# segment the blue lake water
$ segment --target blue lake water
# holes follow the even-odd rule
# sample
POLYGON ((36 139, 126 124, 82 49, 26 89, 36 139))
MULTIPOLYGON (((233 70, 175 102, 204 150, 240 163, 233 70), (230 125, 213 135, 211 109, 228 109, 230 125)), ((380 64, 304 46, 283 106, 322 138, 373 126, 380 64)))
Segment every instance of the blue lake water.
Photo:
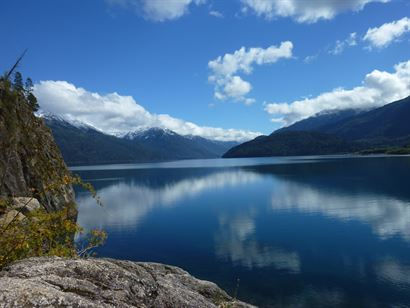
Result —
POLYGON ((410 307, 410 157, 343 157, 319 157, 195 160, 153 164, 72 167, 72 171, 93 184, 105 207, 99 208, 89 194, 77 190, 77 200, 79 204, 79 223, 88 228, 104 228, 109 236, 106 245, 98 250, 98 256, 133 260, 161 262, 181 267, 197 277, 215 282, 233 296, 236 292, 239 299, 264 307, 410 307))

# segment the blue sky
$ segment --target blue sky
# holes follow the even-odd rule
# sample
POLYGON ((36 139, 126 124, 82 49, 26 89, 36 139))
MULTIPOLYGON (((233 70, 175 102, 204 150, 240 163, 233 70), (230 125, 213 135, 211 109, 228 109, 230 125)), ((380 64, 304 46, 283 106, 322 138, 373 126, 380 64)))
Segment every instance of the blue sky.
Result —
POLYGON ((88 123, 104 131, 125 131, 141 126, 164 126, 182 133, 194 133, 217 139, 237 139, 254 137, 258 132, 268 134, 277 128, 326 109, 363 108, 376 107, 410 94, 410 34, 410 0, 333 0, 327 1, 267 0, 95 0, 84 1, 52 0, 31 1, 13 0, 3 4, 0 13, 0 22, 8 35, 3 35, 0 62, 4 72, 25 48, 29 50, 21 67, 23 74, 32 78, 36 84, 36 93, 44 110, 74 118, 88 123), (230 54, 231 63, 226 61, 225 54, 230 54), (280 45, 288 41, 287 49, 280 45), (137 110, 131 105, 139 103, 137 110))

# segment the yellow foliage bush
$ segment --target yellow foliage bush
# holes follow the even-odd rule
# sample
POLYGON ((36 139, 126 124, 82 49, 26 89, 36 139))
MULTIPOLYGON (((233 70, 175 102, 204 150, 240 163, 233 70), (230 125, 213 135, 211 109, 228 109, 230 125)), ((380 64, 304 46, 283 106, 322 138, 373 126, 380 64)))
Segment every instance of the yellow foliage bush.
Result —
POLYGON ((40 256, 50 256, 52 255, 66 257, 71 257, 75 256, 75 251, 73 235, 80 230, 79 226, 72 220, 68 219, 69 213, 69 209, 65 208, 57 212, 47 213, 44 209, 40 209, 27 214, 24 219, 14 219, 6 225, 1 226, 0 249, 0 268, 1 268, 13 261, 29 257, 40 256))
MULTIPOLYGON (((53 212, 48 212, 43 209, 39 209, 24 215, 22 220, 18 214, 8 223, 0 226, 0 270, 7 265, 14 261, 30 257, 49 256, 71 257, 82 256, 88 256, 92 249, 103 244, 107 236, 105 232, 101 230, 92 230, 82 238, 82 242, 77 245, 74 239, 76 234, 81 234, 84 232, 83 228, 72 219, 72 212, 75 205, 72 204, 59 211, 53 212)), ((1 199, 1 203, 7 204, 7 201, 1 199)))

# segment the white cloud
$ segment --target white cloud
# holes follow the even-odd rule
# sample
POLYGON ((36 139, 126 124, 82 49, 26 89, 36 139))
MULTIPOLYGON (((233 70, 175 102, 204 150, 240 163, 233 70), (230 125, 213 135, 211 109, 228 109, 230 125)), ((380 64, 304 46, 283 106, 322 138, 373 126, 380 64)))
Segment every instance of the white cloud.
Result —
POLYGON ((388 46, 391 43, 396 40, 407 32, 410 32, 410 18, 404 17, 402 19, 388 23, 383 24, 382 26, 368 29, 367 33, 364 37, 364 40, 369 42, 372 47, 381 48, 388 46))
POLYGON ((142 13, 145 18, 156 21, 162 22, 164 21, 177 19, 181 17, 188 12, 188 9, 191 4, 199 5, 205 3, 207 0, 106 0, 107 3, 113 5, 118 5, 126 8, 130 8, 142 13))
POLYGON ((329 52, 334 55, 338 55, 342 53, 344 51, 346 47, 350 47, 358 45, 357 44, 357 34, 358 33, 354 32, 350 34, 348 38, 342 41, 338 40, 336 42, 335 47, 331 50, 329 52))
POLYGON ((305 57, 303 61, 308 64, 313 62, 314 61, 319 57, 319 53, 316 53, 318 54, 307 56, 305 57))
POLYGON ((223 18, 224 17, 222 13, 218 11, 212 10, 209 12, 209 15, 219 18, 223 18))
POLYGON ((338 88, 332 91, 323 93, 316 97, 299 100, 289 103, 270 103, 265 105, 265 110, 288 125, 305 118, 312 116, 320 111, 329 110, 340 110, 352 108, 359 109, 368 109, 382 106, 386 104, 410 95, 410 61, 406 61, 394 66, 394 73, 383 71, 375 70, 367 75, 361 85, 349 90, 338 88))
POLYGON ((322 19, 326 20, 331 19, 338 14, 347 11, 358 11, 364 8, 367 3, 377 2, 386 3, 391 1, 389 0, 316 0, 312 1, 298 0, 241 0, 244 12, 249 10, 253 11, 256 15, 271 19, 277 16, 280 17, 290 17, 301 23, 312 23, 322 19))
POLYGON ((231 54, 226 54, 222 57, 220 56, 216 59, 209 62, 209 68, 217 75, 232 75, 238 72, 251 73, 254 64, 258 64, 258 65, 274 63, 283 58, 291 58, 293 45, 291 41, 285 41, 278 47, 273 45, 265 49, 261 48, 250 48, 247 50, 243 47, 231 54))
POLYGON ((234 77, 230 77, 228 81, 225 85, 223 91, 224 89, 224 92, 227 96, 236 98, 241 97, 249 93, 252 88, 251 84, 241 79, 241 77, 237 76, 232 76, 234 77))
POLYGON ((273 45, 265 49, 257 47, 247 49, 243 47, 231 54, 228 53, 213 60, 209 61, 208 66, 211 71, 209 78, 209 81, 215 85, 215 98, 220 100, 231 99, 249 104, 253 103, 254 99, 244 97, 251 91, 252 87, 250 83, 244 80, 236 74, 241 73, 248 74, 252 73, 254 65, 259 65, 275 63, 282 58, 292 58, 293 43, 289 41, 285 41, 278 46, 273 45))
POLYGON ((39 101, 42 111, 62 116, 71 119, 81 121, 107 133, 132 131, 140 127, 158 127, 170 129, 180 134, 185 135, 192 134, 216 140, 233 140, 242 141, 250 139, 262 134, 260 133, 241 130, 199 126, 193 123, 176 118, 174 118, 167 114, 153 114, 140 105, 130 96, 123 96, 116 93, 112 93, 104 95, 87 91, 65 81, 42 81, 34 86, 34 92, 39 101))

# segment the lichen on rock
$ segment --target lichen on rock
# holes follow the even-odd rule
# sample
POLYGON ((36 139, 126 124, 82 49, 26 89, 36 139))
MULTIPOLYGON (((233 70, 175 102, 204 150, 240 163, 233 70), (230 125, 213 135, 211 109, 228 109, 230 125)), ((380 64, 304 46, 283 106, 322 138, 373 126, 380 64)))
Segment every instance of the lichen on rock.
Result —
POLYGON ((251 307, 253 306, 235 300, 222 290, 214 283, 197 279, 178 267, 154 263, 133 262, 109 259, 66 259, 54 257, 46 258, 32 258, 16 262, 0 272, 0 302, 3 307, 49 307, 60 306, 83 307, 213 307, 251 307))

